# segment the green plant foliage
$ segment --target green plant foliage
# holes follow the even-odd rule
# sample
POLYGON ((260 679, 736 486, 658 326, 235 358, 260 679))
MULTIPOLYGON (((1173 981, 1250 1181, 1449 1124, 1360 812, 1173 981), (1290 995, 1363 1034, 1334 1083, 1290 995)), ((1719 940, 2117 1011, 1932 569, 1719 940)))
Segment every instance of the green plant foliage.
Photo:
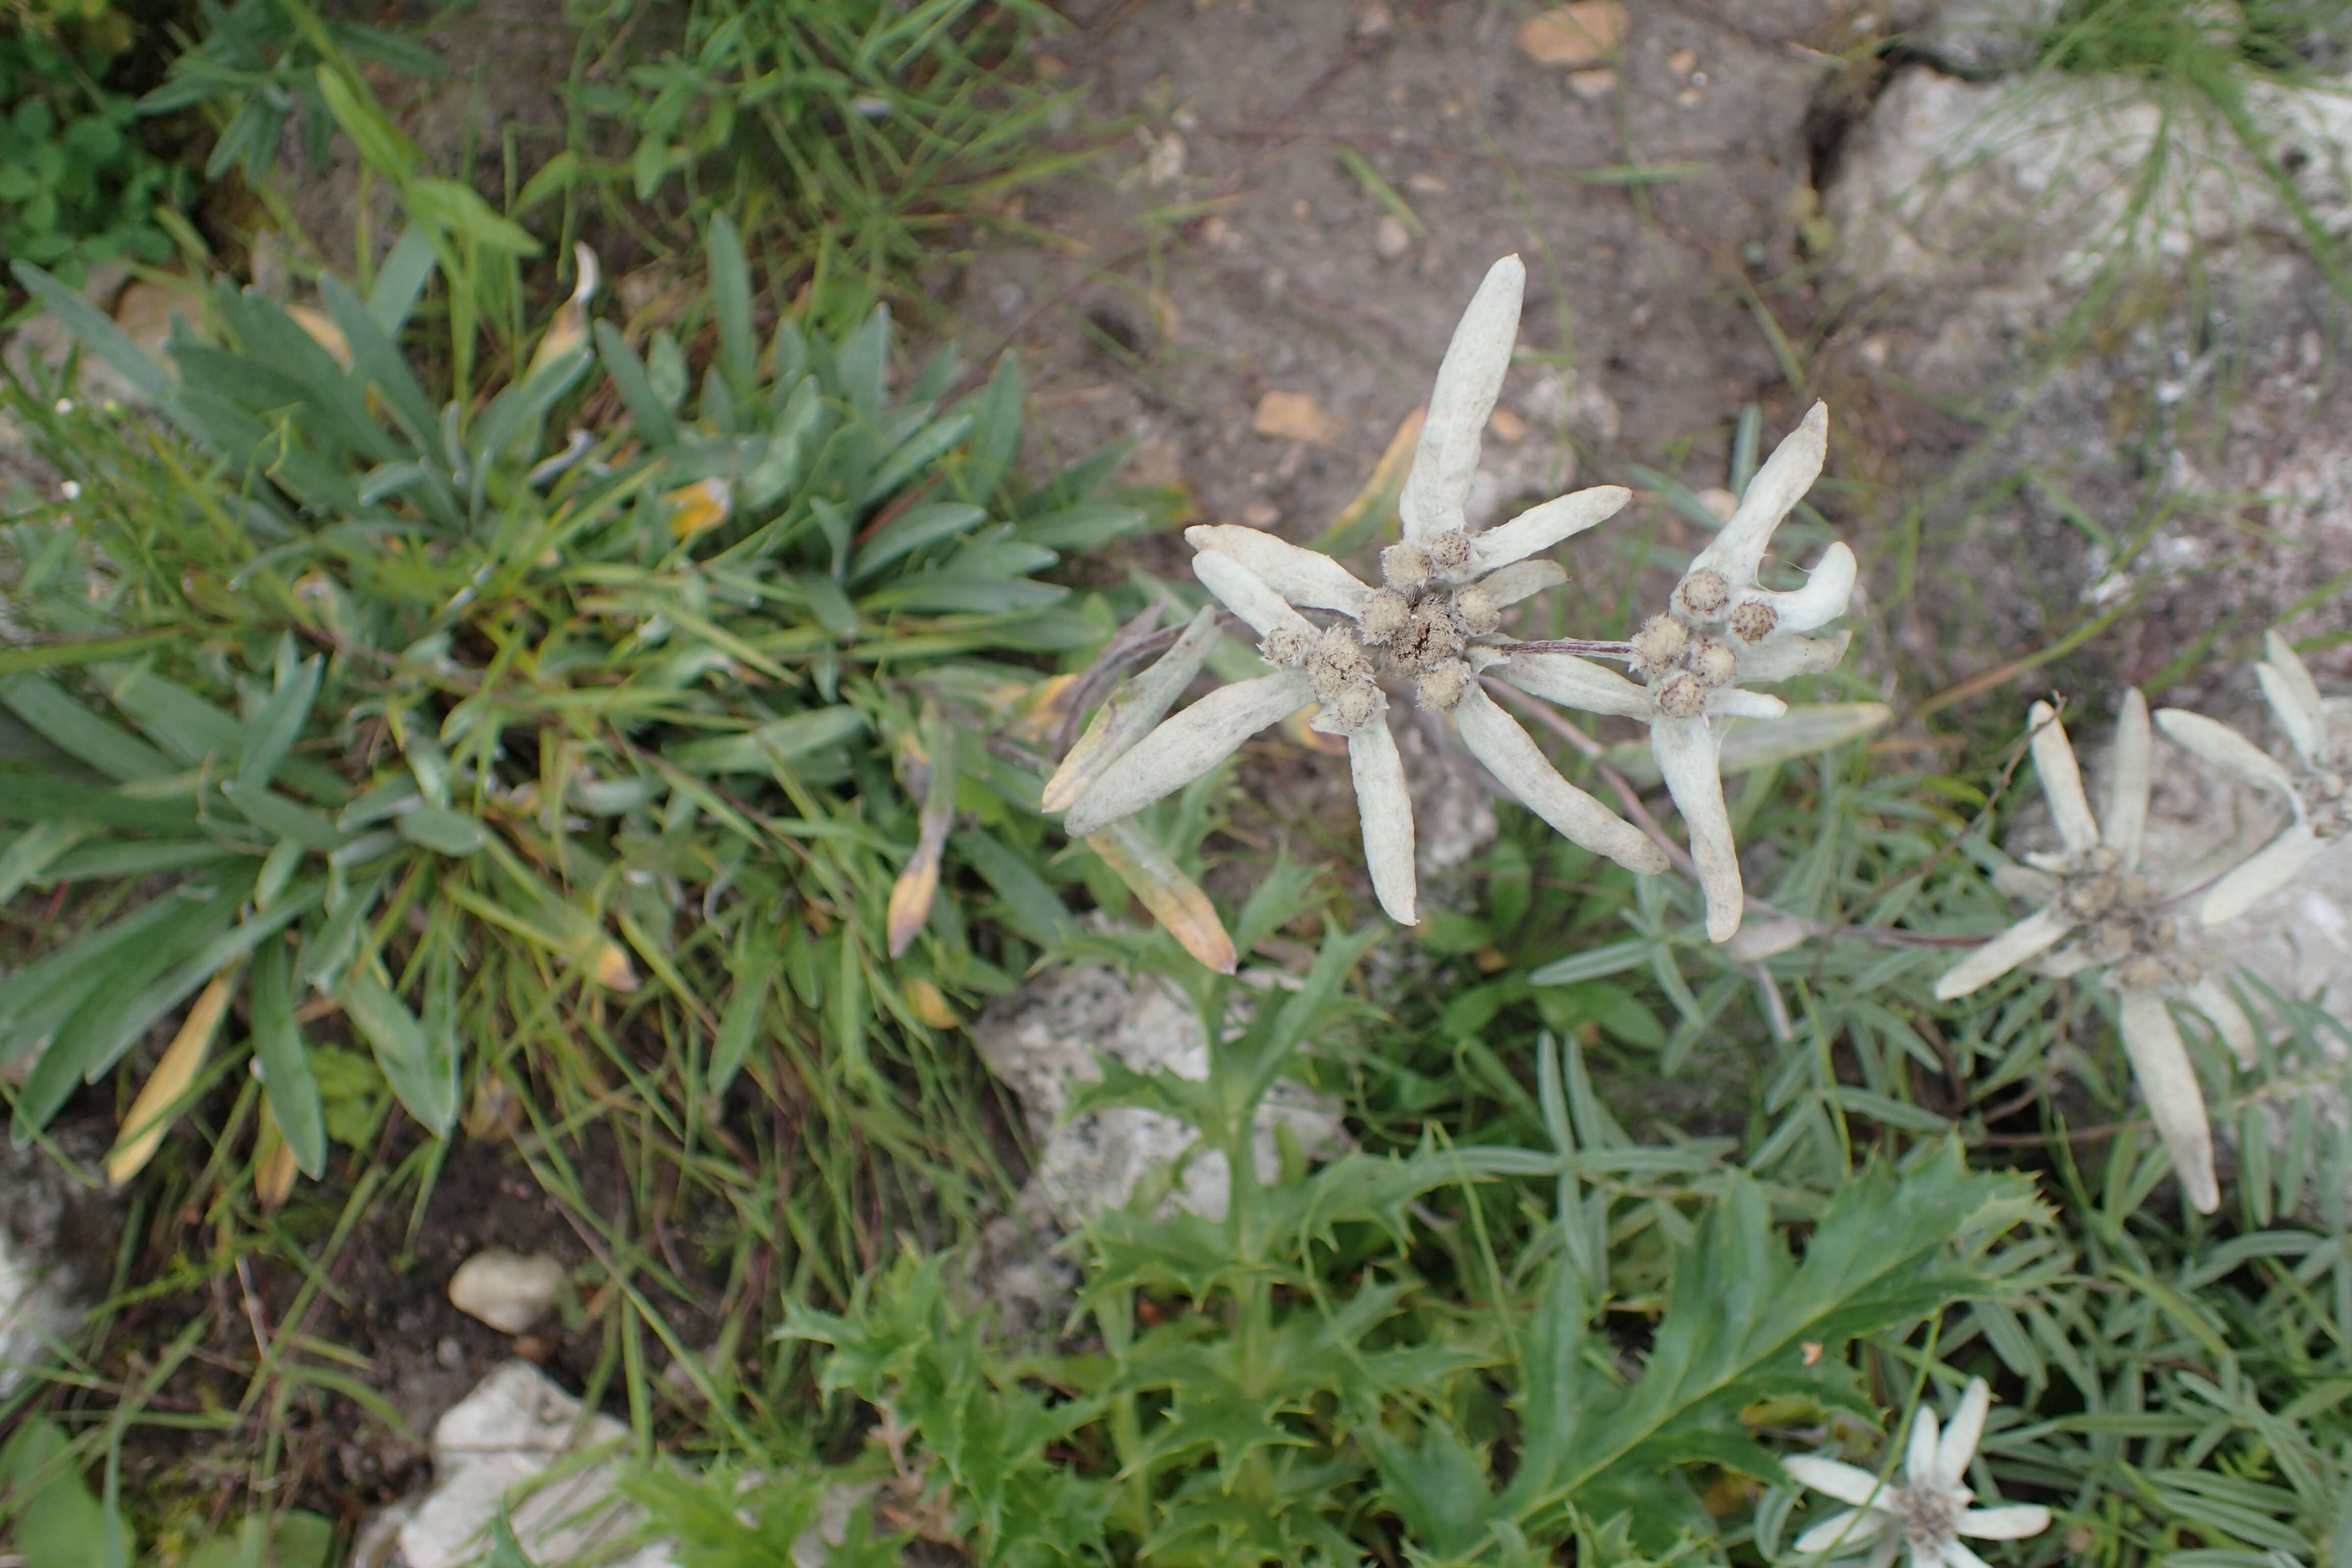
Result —
POLYGON ((205 106, 215 114, 217 138, 204 172, 215 181, 235 169, 258 185, 277 157, 288 117, 299 110, 308 154, 314 168, 323 168, 337 120, 321 94, 317 69, 324 58, 340 58, 426 79, 442 74, 438 58, 411 39, 340 18, 314 17, 299 0, 237 0, 225 7, 216 0, 201 0, 205 26, 204 36, 171 62, 168 79, 139 100, 139 112, 154 116, 205 106), (320 33, 332 43, 325 51, 317 42, 320 33))
MULTIPOLYGON (((1851 1351, 1861 1341, 1907 1335, 1964 1300, 2016 1298, 2047 1217, 2016 1176, 1972 1173, 1948 1142, 1864 1172, 1831 1202, 1781 1213, 1757 1180, 1721 1165, 1721 1144, 1646 1149, 1629 1141, 1594 1095, 1577 1047, 1539 1044, 1547 1148, 1475 1145, 1344 1155, 1311 1173, 1299 1162, 1262 1184, 1251 1149, 1257 1111, 1279 1077, 1312 1069, 1302 1043, 1329 1047, 1350 1025, 1342 983, 1372 938, 1333 929, 1297 989, 1252 995, 1220 978, 1194 985, 1213 1061, 1205 1081, 1111 1071, 1087 1106, 1139 1105, 1189 1123, 1234 1175, 1222 1215, 1166 1210, 1160 1186, 1092 1227, 1086 1309, 1101 1351, 1037 1359, 1007 1357, 965 1304, 948 1260, 904 1258, 845 1315, 795 1311, 782 1333, 827 1347, 819 1383, 883 1413, 887 1489, 922 1500, 933 1530, 984 1562, 1354 1563, 1371 1553, 1417 1562, 1535 1563, 1578 1539, 1616 1561, 1688 1551, 1716 1534, 1696 1483, 1710 1474, 1779 1475, 1758 1423, 1879 1418, 1851 1351), (1499 1184, 1549 1195, 1551 1210, 1461 1303, 1462 1280, 1431 1274, 1429 1205, 1499 1184), (1636 1369, 1618 1349, 1629 1313, 1645 1347, 1636 1369), (1783 1228, 1790 1216, 1808 1222, 1799 1258, 1783 1228), (1623 1265, 1643 1250, 1651 1259, 1636 1289, 1623 1265)), ((667 1529, 694 1493, 655 1507, 667 1529)), ((876 1464, 859 1460, 835 1479, 874 1479, 876 1464)))
MULTIPOLYGON (((1035 28, 1058 20, 1036 0, 926 0, 911 5, 877 0, 698 0, 685 10, 682 37, 656 58, 629 67, 625 81, 575 80, 570 93, 578 125, 571 145, 534 178, 522 205, 583 184, 699 225, 714 206, 739 220, 764 255, 786 257, 807 279, 821 321, 853 321, 882 298, 921 303, 904 285, 930 253, 943 227, 1017 184, 1066 165, 1037 149, 1054 100, 997 70, 1035 28), (618 137, 627 153, 606 161, 591 153, 618 137)), ((636 7, 615 4, 589 28, 634 28, 636 7)))
POLYGON ((278 306, 220 286, 215 344, 180 339, 167 374, 44 272, 20 265, 19 279, 154 400, 169 437, 19 398, 88 498, 72 514, 8 529, 13 611, 57 640, 9 654, 0 700, 26 736, 0 773, 0 879, 74 895, 42 958, 0 984, 0 1055, 30 1058, 16 1126, 33 1131, 215 976, 234 976, 275 1120, 306 1171, 322 1171, 335 1131, 370 1125, 365 1088, 310 1047, 334 1035, 364 1047, 402 1107, 436 1137, 456 1125, 473 1080, 592 1073, 573 1030, 626 1071, 630 1039, 691 1040, 674 1093, 697 1100, 739 1073, 813 1075, 908 1158, 929 1157, 891 1106, 958 1090, 929 1047, 938 1005, 1008 988, 1032 948, 972 931, 990 913, 1033 943, 1055 941, 1070 917, 1034 863, 1036 784, 978 742, 1017 715, 1042 660, 1098 642, 1108 622, 1039 576, 1065 549, 1135 527, 1139 514, 1086 499, 1116 452, 1034 489, 1014 480, 1023 383, 1012 360, 968 395, 952 349, 893 392, 887 312, 834 340, 785 322, 756 342, 741 249, 724 223, 713 231, 710 354, 698 379, 675 336, 639 347, 566 308, 525 376, 494 394, 427 394, 394 337, 433 268, 421 236, 398 244, 367 300, 327 279, 322 343, 278 306), (928 709, 965 816, 919 940, 894 964, 882 939, 883 910, 917 824, 891 770, 928 709), (121 568, 93 574, 87 547, 121 568))
POLYGON ((188 172, 151 153, 137 135, 138 109, 131 99, 107 90, 92 73, 104 63, 54 40, 26 33, 0 31, 0 254, 47 267, 78 285, 89 266, 115 261, 161 262, 172 253, 172 240, 152 216, 159 205, 176 205, 188 198, 188 172))

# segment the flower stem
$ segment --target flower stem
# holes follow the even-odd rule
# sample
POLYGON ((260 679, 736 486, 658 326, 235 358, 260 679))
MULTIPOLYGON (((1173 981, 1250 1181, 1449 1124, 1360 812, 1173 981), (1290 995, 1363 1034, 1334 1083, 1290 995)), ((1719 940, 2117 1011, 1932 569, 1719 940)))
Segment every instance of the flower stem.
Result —
POLYGON ((1576 639, 1553 639, 1529 642, 1514 642, 1494 645, 1496 651, 1507 655, 1521 653, 1559 653, 1616 659, 1631 662, 1635 658, 1632 643, 1626 641, 1576 639))

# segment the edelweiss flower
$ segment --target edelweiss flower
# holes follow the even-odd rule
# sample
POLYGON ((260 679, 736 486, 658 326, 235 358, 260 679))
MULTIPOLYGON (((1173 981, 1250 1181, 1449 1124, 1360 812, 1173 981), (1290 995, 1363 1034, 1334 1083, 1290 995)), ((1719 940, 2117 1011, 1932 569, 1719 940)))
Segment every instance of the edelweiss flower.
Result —
POLYGON ((1805 1532, 1795 1543, 1798 1552, 1837 1552, 1845 1548, 1870 1545, 1872 1568, 1885 1568, 1904 1548, 1916 1568, 1987 1568, 1982 1560, 1958 1538, 2015 1540, 2037 1534, 2050 1527, 2050 1512, 2039 1504, 1969 1509, 1973 1495, 1964 1479, 1989 1412, 1990 1391, 1983 1379, 1971 1379, 1948 1428, 1939 1436, 1936 1415, 1923 1404, 1913 1423, 1901 1486, 1887 1484, 1858 1467, 1818 1457, 1798 1456, 1783 1459, 1784 1468, 1801 1482, 1851 1506, 1805 1532))
POLYGON ((1668 863, 1658 847, 1559 775, 1522 728, 1479 689, 1471 659, 1497 631, 1503 608, 1566 578, 1557 563, 1528 558, 1616 512, 1631 492, 1610 486, 1559 497, 1482 534, 1465 531, 1462 510, 1478 459, 1481 433, 1499 393, 1515 340, 1525 268, 1511 256, 1491 268, 1457 328, 1439 372, 1412 469, 1399 499, 1404 540, 1382 552, 1385 586, 1373 590, 1329 557, 1253 529, 1221 524, 1188 529, 1199 580, 1264 638, 1260 651, 1277 673, 1219 690, 1169 720, 1106 770, 1069 810, 1065 830, 1078 837, 1171 794, 1228 756, 1251 734, 1310 704, 1319 704, 1315 727, 1347 738, 1370 871, 1383 909, 1402 924, 1417 920, 1412 817, 1401 760, 1387 721, 1383 676, 1411 679, 1421 705, 1453 714, 1465 742, 1512 793, 1570 839, 1643 873, 1664 871, 1668 863), (1299 613, 1302 607, 1339 613, 1345 621, 1318 627, 1299 613))
POLYGON ((2127 691, 2117 726, 2104 830, 2091 812, 2072 747, 2052 708, 2038 701, 2030 709, 2034 764, 2064 848, 2055 853, 2036 853, 1995 875, 1996 887, 2013 897, 2036 899, 2043 907, 1988 940, 1939 978, 1935 994, 1945 1001, 1965 995, 2031 960, 2044 973, 2066 977, 2097 966, 2101 980, 2118 994, 2121 1034, 2144 1100, 2194 1208, 2210 1214, 2220 1204, 2204 1100, 2167 1001, 2177 998, 2202 1012, 2242 1058, 2251 1048, 2251 1025, 2228 994, 2179 945, 2179 921, 2163 909, 2163 896, 2139 868, 2150 785, 2151 733, 2146 700, 2137 689, 2127 691))
POLYGON ((2274 840, 2217 881, 2201 902, 2199 918, 2209 926, 2230 920, 2291 882, 2319 856, 2352 837, 2352 733, 2332 731, 2315 681, 2285 639, 2273 629, 2265 638, 2269 659, 2255 666, 2266 700, 2277 715, 2302 765, 2294 773, 2228 727, 2200 715, 2176 708, 2159 710, 2156 720, 2172 740, 2255 787, 2277 792, 2286 799, 2294 818, 2274 840))
POLYGON ((1667 611, 1648 619, 1632 641, 1627 657, 1636 683, 1569 652, 1531 645, 1510 650, 1493 673, 1530 694, 1584 710, 1639 719, 1650 725, 1653 749, 1666 785, 1685 820, 1706 901, 1709 939, 1725 942, 1739 929, 1745 891, 1717 767, 1720 718, 1780 718, 1788 709, 1779 698, 1741 689, 1748 682, 1774 682, 1829 669, 1842 658, 1848 637, 1805 636, 1844 612, 1856 580, 1856 558, 1843 542, 1829 547, 1802 589, 1780 594, 1758 586, 1758 571, 1772 533, 1818 478, 1826 451, 1827 405, 1817 403, 1753 478, 1738 507, 1706 550, 1695 558, 1671 595, 1667 611))

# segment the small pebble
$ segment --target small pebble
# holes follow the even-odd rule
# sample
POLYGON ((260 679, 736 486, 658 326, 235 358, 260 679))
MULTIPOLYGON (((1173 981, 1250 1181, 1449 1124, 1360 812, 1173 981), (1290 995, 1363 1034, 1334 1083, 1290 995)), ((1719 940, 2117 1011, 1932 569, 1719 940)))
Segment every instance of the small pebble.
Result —
POLYGON ((1281 519, 1279 510, 1270 504, 1262 501, 1251 503, 1244 507, 1240 514, 1241 521, 1248 526, 1261 529, 1271 527, 1281 519))
POLYGON ((1571 72, 1567 79, 1570 89, 1580 98, 1589 101, 1606 98, 1614 90, 1618 75, 1613 68, 1601 68, 1571 72))
POLYGON ((1688 78, 1697 65, 1697 56, 1695 50, 1685 48, 1675 51, 1668 57, 1667 66, 1675 76, 1688 78))
POLYGON ((544 1255, 520 1256, 495 1248, 476 1253, 458 1268, 448 1287, 448 1300, 459 1310, 505 1334, 520 1334, 537 1323, 552 1306, 567 1274, 561 1262, 544 1255))
POLYGON ((437 1363, 446 1370, 456 1371, 463 1369, 467 1362, 467 1352, 461 1342, 453 1336, 442 1338, 436 1346, 435 1358, 437 1363))
POLYGON ((1411 236, 1404 225, 1398 217, 1391 214, 1381 216, 1376 227, 1374 247, 1378 255, 1384 259, 1393 260, 1404 255, 1411 247, 1411 236))

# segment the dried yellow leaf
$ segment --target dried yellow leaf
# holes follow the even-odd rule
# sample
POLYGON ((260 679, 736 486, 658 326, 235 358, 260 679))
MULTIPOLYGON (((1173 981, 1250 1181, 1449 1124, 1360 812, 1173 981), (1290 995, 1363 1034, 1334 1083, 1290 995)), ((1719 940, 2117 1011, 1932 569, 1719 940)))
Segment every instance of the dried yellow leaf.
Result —
POLYGON ((1237 966, 1234 942, 1206 895, 1132 818, 1126 818, 1088 836, 1086 842, 1139 898, 1160 923, 1200 963, 1217 973, 1233 973, 1237 966))
POLYGON ((1331 734, 1313 728, 1311 721, 1321 711, 1319 703, 1303 710, 1285 720, 1281 727, 1285 737, 1304 749, 1333 756, 1345 756, 1349 746, 1344 736, 1331 734))
POLYGON ((535 373, 585 343, 589 329, 587 307, 598 287, 601 272, 595 254, 584 244, 575 244, 577 282, 573 293, 559 310, 533 355, 529 372, 535 373))
POLYGON ((479 1079, 461 1121, 467 1137, 481 1142, 499 1142, 513 1136, 522 1123, 522 1107, 504 1079, 491 1073, 479 1079))
POLYGON ((235 973, 226 970, 211 981, 190 1008, 172 1043, 135 1100, 123 1122, 121 1133, 107 1160, 109 1184, 119 1187, 137 1173, 152 1157, 179 1109, 177 1103, 200 1071, 235 991, 235 973))
POLYGON ((888 951, 893 959, 905 952, 928 919, 940 880, 940 843, 927 837, 895 882, 887 906, 887 923, 888 951))
POLYGON ((961 1022, 936 984, 928 979, 917 978, 905 983, 905 992, 916 1017, 928 1026, 943 1029, 956 1027, 961 1022))
POLYGON ((620 944, 605 938, 597 950, 593 963, 593 975, 598 984, 609 990, 632 993, 640 983, 625 951, 620 944))
POLYGON ((352 353, 341 329, 323 312, 309 306, 292 305, 286 308, 288 315, 324 349, 342 368, 349 369, 352 362, 352 353))
POLYGON ((683 542, 725 521, 731 505, 731 484, 723 478, 710 478, 666 492, 663 499, 673 508, 668 523, 674 538, 683 542))
POLYGON ((299 1170, 294 1153, 284 1139, 269 1103, 264 1099, 257 1138, 254 1180, 256 1195, 264 1211, 273 1213, 285 1205, 299 1170))
POLYGON ((1020 716, 1008 731, 1013 738, 1027 742, 1043 742, 1054 733, 1066 715, 1066 703, 1079 678, 1076 673, 1062 673, 1028 688, 1020 704, 1020 716))

